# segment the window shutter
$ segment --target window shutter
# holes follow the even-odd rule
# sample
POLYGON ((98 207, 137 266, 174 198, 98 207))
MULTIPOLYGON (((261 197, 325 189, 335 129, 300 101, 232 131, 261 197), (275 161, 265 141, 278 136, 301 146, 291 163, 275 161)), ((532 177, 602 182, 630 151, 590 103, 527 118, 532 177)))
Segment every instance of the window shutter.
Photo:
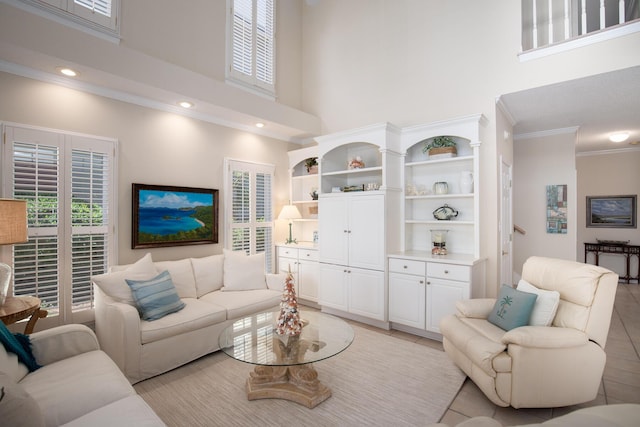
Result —
POLYGON ((48 310, 56 312, 59 306, 58 285, 59 280, 58 245, 59 203, 59 147, 41 144, 16 142, 13 146, 13 198, 27 200, 29 240, 27 243, 14 245, 14 295, 33 295, 40 298, 43 306, 48 310))
POLYGON ((230 195, 231 201, 227 205, 230 211, 226 217, 230 218, 226 228, 229 232, 230 240, 228 246, 233 250, 243 250, 248 254, 264 252, 265 256, 266 271, 272 271, 273 265, 273 201, 273 180, 274 166, 264 165, 239 161, 225 160, 227 164, 229 188, 226 193, 230 195))
POLYGON ((109 184, 110 168, 108 156, 104 153, 74 149, 72 153, 72 162, 71 177, 72 185, 71 208, 72 238, 72 279, 72 309, 89 308, 93 306, 93 289, 90 279, 92 275, 101 274, 107 271, 109 233, 108 235, 109 213, 109 184))
POLYGON ((90 11, 98 13, 107 17, 111 17, 111 0, 74 0, 75 4, 82 6, 90 10, 90 11))
POLYGON ((274 94, 275 40, 275 0, 233 0, 230 28, 230 76, 240 81, 257 87, 270 94, 274 94))

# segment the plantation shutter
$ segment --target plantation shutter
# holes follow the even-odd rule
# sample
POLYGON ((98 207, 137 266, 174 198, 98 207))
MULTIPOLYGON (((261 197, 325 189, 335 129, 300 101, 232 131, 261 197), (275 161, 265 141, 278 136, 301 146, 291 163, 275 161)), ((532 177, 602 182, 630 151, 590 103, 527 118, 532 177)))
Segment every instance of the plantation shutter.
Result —
POLYGON ((71 174, 72 188, 71 204, 72 242, 72 275, 71 279, 72 285, 71 296, 73 310, 84 308, 89 308, 93 306, 93 289, 90 279, 92 275, 101 274, 107 272, 109 234, 108 229, 110 212, 109 207, 109 178, 111 174, 109 156, 105 153, 73 149, 71 174))
POLYGON ((231 201, 225 204, 230 207, 226 216, 229 240, 226 245, 233 250, 243 250, 248 254, 265 253, 266 272, 273 271, 273 198, 273 178, 274 170, 273 166, 226 159, 228 175, 227 194, 231 201))
POLYGON ((59 316, 57 323, 88 321, 93 317, 91 310, 94 297, 90 277, 106 272, 110 259, 114 258, 116 245, 113 219, 114 203, 114 183, 115 141, 27 128, 7 126, 5 132, 7 142, 4 153, 5 180, 10 183, 2 192, 13 198, 27 200, 29 242, 13 246, 14 283, 13 295, 32 295, 40 298, 43 307, 50 312, 48 318, 59 316))
POLYGON ((117 20, 118 12, 121 0, 17 0, 42 11, 47 15, 53 15, 83 26, 92 29, 111 35, 118 35, 118 24, 117 20))
POLYGON ((231 76, 266 90, 273 94, 274 91, 275 38, 275 5, 274 0, 233 0, 231 21, 231 76))
POLYGON ((53 314, 57 313, 59 306, 58 285, 59 281, 59 253, 58 249, 59 237, 59 201, 60 149, 55 138, 45 138, 49 143, 30 143, 14 142, 13 147, 13 198, 27 200, 28 212, 28 227, 29 239, 27 243, 14 245, 13 277, 14 283, 14 295, 30 295, 40 297, 42 306, 53 314))

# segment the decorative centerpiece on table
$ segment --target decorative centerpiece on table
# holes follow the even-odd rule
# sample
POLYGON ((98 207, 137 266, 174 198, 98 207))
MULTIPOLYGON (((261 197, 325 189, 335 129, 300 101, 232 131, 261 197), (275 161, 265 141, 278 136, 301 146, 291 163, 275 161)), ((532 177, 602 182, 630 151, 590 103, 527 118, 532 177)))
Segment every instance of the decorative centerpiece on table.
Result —
POLYGON ((291 272, 289 271, 286 278, 282 297, 280 305, 280 313, 276 325, 276 333, 280 335, 296 336, 300 335, 302 331, 303 323, 298 310, 298 304, 295 289, 293 276, 291 272))
POLYGON ((457 156, 457 152, 456 143, 452 136, 438 136, 431 139, 425 141, 423 152, 428 154, 429 158, 433 159, 440 158, 453 157, 457 156))

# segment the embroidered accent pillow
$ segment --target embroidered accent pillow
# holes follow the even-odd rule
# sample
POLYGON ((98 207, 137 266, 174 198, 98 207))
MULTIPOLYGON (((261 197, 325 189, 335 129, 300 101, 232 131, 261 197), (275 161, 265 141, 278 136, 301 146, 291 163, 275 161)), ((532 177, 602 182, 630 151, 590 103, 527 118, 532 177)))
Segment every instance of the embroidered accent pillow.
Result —
POLYGON ((537 298, 535 294, 524 292, 503 284, 495 304, 488 318, 489 322, 507 331, 522 326, 528 325, 533 308, 537 298))
POLYGON ((552 323, 558 307, 560 298, 560 293, 557 291, 544 290, 536 287, 521 278, 516 289, 526 292, 532 293, 538 296, 529 321, 529 325, 536 326, 550 326, 552 323))

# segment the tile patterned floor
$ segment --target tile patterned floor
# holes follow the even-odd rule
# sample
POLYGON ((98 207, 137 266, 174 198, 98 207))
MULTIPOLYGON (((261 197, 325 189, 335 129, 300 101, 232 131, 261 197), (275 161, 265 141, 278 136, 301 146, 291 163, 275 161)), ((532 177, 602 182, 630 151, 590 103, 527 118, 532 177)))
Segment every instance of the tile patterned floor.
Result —
MULTIPOLYGON (((559 408, 531 409, 519 409, 498 407, 488 400, 475 384, 468 378, 440 422, 453 426, 469 418, 482 415, 494 418, 505 426, 542 422, 551 418, 560 416, 579 408, 606 404, 625 403, 640 403, 640 284, 620 284, 617 291, 611 325, 606 346, 607 361, 601 387, 597 398, 593 401, 578 405, 559 408)), ((395 330, 381 332, 442 350, 442 343, 395 330)))

